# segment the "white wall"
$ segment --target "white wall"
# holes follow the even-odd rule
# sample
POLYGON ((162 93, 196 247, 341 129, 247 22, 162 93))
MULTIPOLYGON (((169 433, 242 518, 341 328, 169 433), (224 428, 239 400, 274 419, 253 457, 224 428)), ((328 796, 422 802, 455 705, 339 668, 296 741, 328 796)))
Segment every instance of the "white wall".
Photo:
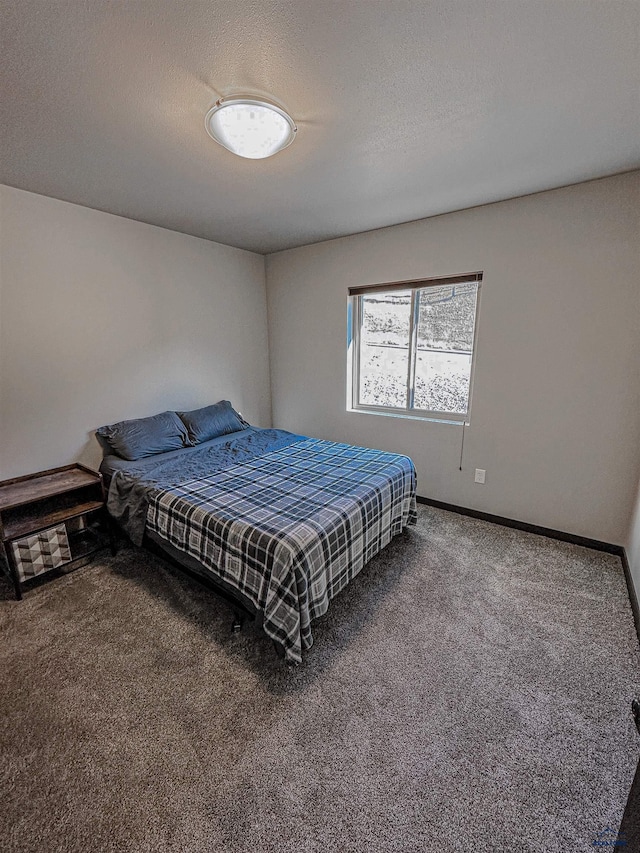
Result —
POLYGON ((274 425, 302 433, 408 453, 418 468, 420 495, 617 544, 627 542, 632 507, 640 476, 640 426, 639 239, 640 171, 620 176, 274 254, 266 258, 274 425), (484 270, 471 424, 466 433, 463 472, 458 471, 461 427, 346 411, 346 300, 348 287, 388 281, 442 276, 484 270), (486 486, 473 483, 474 467, 487 469, 486 486))
POLYGON ((252 423, 271 425, 264 261, 262 256, 15 189, 0 186, 0 478, 6 478, 79 460, 96 467, 101 456, 92 430, 103 424, 172 409, 196 408, 227 397, 252 423))

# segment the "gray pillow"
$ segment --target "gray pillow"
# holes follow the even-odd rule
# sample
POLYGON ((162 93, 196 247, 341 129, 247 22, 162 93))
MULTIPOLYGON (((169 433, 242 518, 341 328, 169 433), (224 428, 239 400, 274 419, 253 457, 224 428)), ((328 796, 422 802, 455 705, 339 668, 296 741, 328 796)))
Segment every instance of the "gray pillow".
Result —
POLYGON ((189 441, 195 445, 223 435, 245 429, 249 426, 234 409, 229 401, 225 400, 216 404, 188 412, 181 412, 177 413, 187 429, 189 441))
POLYGON ((103 447, 107 446, 110 452, 126 460, 132 461, 191 445, 188 437, 186 427, 175 412, 168 411, 146 418, 123 421, 96 429, 96 436, 103 447))

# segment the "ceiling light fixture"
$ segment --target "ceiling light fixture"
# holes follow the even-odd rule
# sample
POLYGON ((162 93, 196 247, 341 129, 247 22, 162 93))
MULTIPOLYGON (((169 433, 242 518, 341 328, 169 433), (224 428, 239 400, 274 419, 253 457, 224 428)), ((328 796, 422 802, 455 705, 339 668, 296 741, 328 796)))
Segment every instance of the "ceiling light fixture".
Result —
POLYGON ((237 96, 221 97, 208 112, 205 119, 205 126, 208 133, 215 141, 239 156, 251 159, 262 159, 273 155, 290 145, 296 136, 297 128, 292 118, 280 107, 263 99, 237 96))

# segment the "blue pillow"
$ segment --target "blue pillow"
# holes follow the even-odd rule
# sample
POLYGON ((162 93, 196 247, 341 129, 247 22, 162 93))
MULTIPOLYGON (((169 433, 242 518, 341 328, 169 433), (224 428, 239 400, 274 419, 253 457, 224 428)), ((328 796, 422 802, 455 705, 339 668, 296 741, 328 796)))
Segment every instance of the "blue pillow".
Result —
POLYGON ((107 446, 110 452, 126 460, 133 461, 146 457, 185 447, 190 445, 186 428, 175 412, 167 411, 151 417, 124 421, 102 427, 96 430, 96 435, 103 447, 107 446))
POLYGON ((225 400, 209 406, 188 412, 178 412, 177 414, 186 428, 190 443, 195 445, 223 435, 245 429, 249 426, 234 409, 229 401, 225 400))

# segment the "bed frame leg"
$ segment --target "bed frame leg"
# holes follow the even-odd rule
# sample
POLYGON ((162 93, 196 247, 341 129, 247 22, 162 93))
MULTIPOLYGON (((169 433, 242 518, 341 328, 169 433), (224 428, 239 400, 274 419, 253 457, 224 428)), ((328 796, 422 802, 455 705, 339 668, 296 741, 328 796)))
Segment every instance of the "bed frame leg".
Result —
POLYGON ((244 621, 243 616, 240 612, 236 611, 234 613, 234 617, 231 629, 231 633, 237 633, 241 631, 243 626, 244 621))
POLYGON ((274 640, 272 640, 273 647, 277 656, 281 661, 285 661, 285 650, 283 645, 279 643, 274 640))

